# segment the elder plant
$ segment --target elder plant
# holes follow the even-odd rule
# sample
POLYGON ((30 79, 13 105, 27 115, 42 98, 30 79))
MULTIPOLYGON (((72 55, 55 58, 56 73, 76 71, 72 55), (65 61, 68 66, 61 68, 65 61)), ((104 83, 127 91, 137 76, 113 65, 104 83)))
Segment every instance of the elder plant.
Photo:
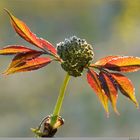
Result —
POLYGON ((15 55, 7 70, 2 74, 7 75, 20 72, 24 72, 36 70, 46 66, 53 62, 58 62, 66 74, 59 93, 57 101, 52 114, 45 117, 41 122, 37 128, 32 128, 32 131, 39 137, 50 137, 54 136, 58 128, 64 124, 64 119, 60 116, 60 112, 66 89, 71 76, 76 77, 82 76, 83 71, 86 70, 87 74, 86 78, 88 83, 98 97, 108 117, 109 115, 108 102, 110 102, 116 114, 119 114, 117 107, 118 90, 126 97, 135 104, 138 109, 138 105, 139 106, 135 96, 134 88, 132 82, 124 75, 122 73, 130 72, 134 72, 140 70, 140 58, 131 56, 108 56, 97 61, 93 63, 94 57, 94 53, 92 45, 88 44, 85 39, 81 39, 75 36, 73 36, 59 43, 54 47, 51 43, 46 40, 42 38, 37 37, 29 28, 25 23, 14 16, 7 10, 5 9, 9 16, 12 25, 17 34, 23 38, 23 39, 32 44, 41 50, 35 50, 25 46, 19 45, 9 45, 1 49, 0 52, 1 55, 15 55), (47 56, 40 56, 45 55, 47 56))

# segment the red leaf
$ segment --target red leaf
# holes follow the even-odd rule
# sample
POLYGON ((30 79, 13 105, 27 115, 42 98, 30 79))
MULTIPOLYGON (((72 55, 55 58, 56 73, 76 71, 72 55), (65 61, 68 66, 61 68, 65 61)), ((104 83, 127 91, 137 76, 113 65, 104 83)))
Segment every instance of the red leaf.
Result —
POLYGON ((107 96, 102 89, 100 82, 98 78, 98 74, 94 71, 92 70, 88 70, 87 75, 87 80, 89 84, 95 92, 104 108, 107 113, 109 113, 108 108, 108 97, 107 96))
POLYGON ((109 69, 123 72, 132 72, 140 70, 140 59, 139 57, 127 56, 123 56, 121 57, 116 58, 118 59, 113 59, 106 64, 105 67, 109 69))
POLYGON ((1 49, 0 50, 0 54, 3 55, 9 55, 13 54, 22 53, 33 51, 35 52, 35 50, 33 50, 24 46, 18 45, 9 45, 11 46, 7 46, 1 49))
POLYGON ((37 51, 29 51, 31 52, 21 53, 17 54, 13 59, 8 69, 11 69, 13 67, 17 67, 15 66, 20 64, 18 63, 22 63, 28 60, 34 59, 35 58, 43 54, 41 53, 43 52, 37 51))
POLYGON ((11 22, 16 32, 24 39, 34 45, 44 50, 46 50, 46 49, 52 53, 52 54, 56 55, 56 51, 57 52, 53 45, 47 41, 45 40, 42 41, 42 39, 38 38, 35 34, 31 32, 29 28, 25 23, 14 16, 7 10, 5 8, 5 10, 8 14, 10 16, 11 22))
POLYGON ((119 73, 111 73, 111 75, 115 80, 117 83, 119 88, 123 95, 124 95, 129 98, 129 99, 135 103, 136 107, 138 107, 139 106, 137 101, 135 97, 135 93, 134 88, 132 83, 128 78, 123 75, 119 73))
POLYGON ((121 56, 108 56, 104 58, 102 58, 95 63, 95 65, 103 65, 103 66, 108 62, 114 58, 116 59, 117 58, 121 56))
POLYGON ((24 72, 29 71, 36 70, 45 66, 51 62, 52 60, 50 58, 44 57, 37 57, 37 58, 25 61, 23 61, 20 63, 17 64, 19 65, 14 65, 16 66, 10 68, 5 72, 3 73, 6 75, 7 75, 19 72, 24 72))
POLYGON ((127 56, 110 56, 105 58, 104 58, 100 60, 95 63, 97 66, 105 68, 111 70, 125 72, 132 72, 140 70, 140 59, 139 57, 127 56))
POLYGON ((108 97, 110 101, 115 112, 115 113, 119 114, 119 113, 116 106, 118 97, 117 89, 115 84, 114 81, 113 81, 111 76, 103 72, 100 72, 99 77, 100 77, 100 81, 103 89, 104 89, 105 93, 108 97))
POLYGON ((51 43, 47 41, 42 38, 39 39, 39 40, 41 44, 43 47, 43 48, 47 48, 47 50, 53 54, 57 55, 57 51, 56 50, 51 43))

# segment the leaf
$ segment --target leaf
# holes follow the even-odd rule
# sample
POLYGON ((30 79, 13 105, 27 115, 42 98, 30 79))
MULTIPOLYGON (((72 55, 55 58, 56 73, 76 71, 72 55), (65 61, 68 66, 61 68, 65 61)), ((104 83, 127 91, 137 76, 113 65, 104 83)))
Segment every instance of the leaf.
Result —
POLYGON ((6 9, 5 10, 8 14, 10 16, 11 22, 16 32, 24 39, 30 43, 44 50, 46 50, 46 49, 52 53, 52 54, 56 55, 57 53, 57 52, 53 45, 47 41, 43 39, 37 37, 35 34, 31 32, 29 28, 25 23, 14 16, 6 9))
POLYGON ((36 50, 33 50, 24 46, 18 45, 10 45, 5 47, 1 49, 0 50, 0 54, 3 55, 10 55, 19 53, 23 53, 32 51, 36 52, 36 50))
POLYGON ((29 51, 31 52, 21 53, 17 54, 13 59, 8 69, 12 69, 10 68, 14 67, 20 63, 22 63, 28 60, 34 59, 35 58, 43 54, 42 53, 41 51, 29 51))
POLYGON ((103 90, 104 88, 105 93, 108 97, 116 114, 120 115, 119 114, 119 113, 116 106, 118 97, 117 89, 115 84, 111 76, 106 73, 102 72, 100 72, 99 75, 100 80, 103 90))
POLYGON ((111 73, 111 75, 115 80, 117 83, 118 87, 122 93, 124 95, 130 99, 131 101, 135 103, 136 107, 138 107, 139 106, 137 101, 135 97, 135 93, 134 88, 132 83, 128 78, 123 75, 119 73, 111 73))
POLYGON ((99 61, 94 64, 96 64, 101 67, 111 70, 115 71, 128 72, 132 72, 140 70, 140 59, 139 57, 127 56, 119 56, 121 57, 115 56, 117 57, 112 57, 112 58, 110 57, 112 59, 108 59, 110 58, 108 57, 101 60, 101 62, 99 59, 99 61), (102 61, 105 60, 104 62, 102 61))
POLYGON ((35 137, 39 138, 43 136, 43 132, 40 132, 42 131, 37 128, 31 128, 31 130, 34 134, 35 132, 35 137))
POLYGON ((45 66, 48 64, 52 61, 50 58, 44 57, 37 57, 37 58, 25 61, 22 62, 15 66, 10 68, 6 71, 3 73, 3 74, 7 75, 19 72, 24 72, 29 71, 36 70, 45 66))
POLYGON ((56 50, 52 45, 51 43, 42 38, 39 39, 39 40, 43 48, 47 48, 47 50, 53 54, 57 55, 57 51, 56 50))
POLYGON ((108 114, 109 114, 108 107, 108 98, 106 94, 104 93, 104 89, 103 91, 100 83, 100 82, 98 78, 98 74, 94 71, 89 69, 87 73, 87 80, 89 84, 95 92, 104 108, 107 113, 108 114))
POLYGON ((121 56, 108 56, 104 58, 102 58, 95 63, 95 65, 104 65, 108 62, 114 58, 116 59, 117 58, 121 56))

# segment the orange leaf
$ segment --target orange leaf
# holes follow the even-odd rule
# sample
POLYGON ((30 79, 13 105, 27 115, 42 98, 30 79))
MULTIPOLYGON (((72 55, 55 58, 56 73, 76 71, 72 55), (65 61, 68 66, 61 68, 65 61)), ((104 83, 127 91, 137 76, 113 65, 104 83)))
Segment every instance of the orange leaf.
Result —
MULTIPOLYGON (((116 59, 117 58, 121 56, 108 56, 104 58, 102 58, 95 63, 95 65, 104 65, 108 62, 114 58, 116 59)), ((91 65, 92 65, 92 64, 91 63, 91 65)))
POLYGON ((23 53, 32 51, 36 51, 29 48, 19 45, 10 45, 5 47, 1 49, 0 50, 0 54, 3 55, 9 55, 19 53, 23 53))
POLYGON ((100 82, 98 78, 98 74, 94 71, 92 70, 88 70, 87 75, 87 80, 89 84, 95 92, 104 108, 108 115, 109 112, 108 109, 108 98, 106 94, 104 92, 101 86, 100 82))
POLYGON ((13 67, 17 67, 15 66, 20 64, 18 63, 22 63, 28 60, 29 60, 33 59, 41 55, 43 53, 39 51, 29 51, 31 52, 21 53, 17 54, 13 59, 8 69, 11 69, 13 67))
POLYGON ((56 49, 53 47, 51 43, 42 38, 39 38, 39 40, 43 48, 47 48, 47 50, 53 54, 55 54, 56 56, 57 52, 56 49))
POLYGON ((43 42, 42 39, 37 37, 34 33, 31 32, 29 28, 25 23, 14 16, 6 9, 5 10, 8 14, 10 16, 11 22, 16 32, 24 39, 34 45, 44 50, 46 50, 46 49, 52 53, 52 54, 56 55, 57 53, 57 52, 53 45, 47 41, 43 39, 43 42))
POLYGON ((127 56, 111 56, 104 58, 100 60, 95 63, 96 65, 110 70, 125 72, 132 72, 140 70, 140 59, 139 57, 127 56))
POLYGON ((135 93, 134 88, 132 83, 128 78, 123 75, 119 73, 111 73, 111 75, 115 80, 116 81, 119 88, 123 95, 124 95, 129 98, 129 99, 135 103, 136 107, 138 107, 139 106, 137 101, 135 97, 135 93))
POLYGON ((104 89, 105 93, 108 97, 110 101, 115 112, 115 113, 119 114, 119 113, 116 106, 118 97, 117 89, 115 84, 114 81, 113 81, 111 76, 103 72, 99 72, 101 73, 99 75, 102 87, 104 89))
POLYGON ((36 70, 45 66, 51 62, 52 60, 50 58, 44 57, 37 57, 37 58, 25 61, 20 62, 22 63, 17 63, 19 64, 15 66, 10 68, 5 72, 3 73, 6 75, 7 75, 19 72, 24 72, 29 71, 36 70))

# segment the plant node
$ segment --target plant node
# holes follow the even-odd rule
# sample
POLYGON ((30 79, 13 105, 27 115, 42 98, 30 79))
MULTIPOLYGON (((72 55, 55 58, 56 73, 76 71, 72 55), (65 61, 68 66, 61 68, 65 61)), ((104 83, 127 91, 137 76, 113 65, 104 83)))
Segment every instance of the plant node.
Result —
POLYGON ((57 118, 56 122, 52 125, 51 122, 54 116, 52 115, 47 116, 44 120, 43 118, 43 122, 42 120, 41 123, 37 129, 32 128, 31 131, 35 133, 37 137, 53 137, 57 131, 58 128, 64 124, 64 120, 61 116, 57 116, 57 118), (42 127, 42 131, 41 129, 42 127))

